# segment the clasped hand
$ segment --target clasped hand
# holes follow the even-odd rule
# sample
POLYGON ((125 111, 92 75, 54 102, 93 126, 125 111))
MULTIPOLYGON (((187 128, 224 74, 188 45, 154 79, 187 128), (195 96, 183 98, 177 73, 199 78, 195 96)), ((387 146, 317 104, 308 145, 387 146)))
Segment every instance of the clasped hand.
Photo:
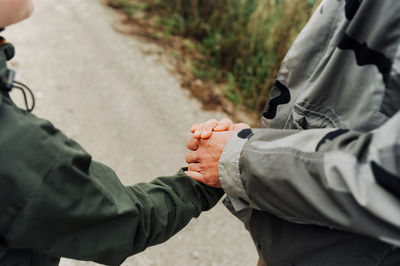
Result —
POLYGON ((235 124, 227 118, 218 121, 213 119, 201 124, 194 124, 190 130, 194 135, 187 141, 187 147, 190 151, 186 156, 186 161, 188 164, 188 170, 184 173, 196 180, 212 187, 221 188, 221 185, 218 174, 218 163, 223 150, 227 142, 233 133, 242 129, 251 127, 249 125, 242 123, 235 124))

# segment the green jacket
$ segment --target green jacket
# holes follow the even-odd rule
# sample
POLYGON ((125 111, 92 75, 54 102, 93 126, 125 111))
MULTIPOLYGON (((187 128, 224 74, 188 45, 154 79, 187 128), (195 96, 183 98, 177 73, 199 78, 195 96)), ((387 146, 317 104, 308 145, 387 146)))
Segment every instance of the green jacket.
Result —
POLYGON ((222 190, 209 188, 185 176, 182 169, 173 177, 160 177, 149 183, 142 183, 129 187, 122 185, 113 170, 98 162, 92 161, 91 156, 85 152, 79 144, 67 137, 50 123, 16 107, 6 92, 1 92, 0 101, 0 265, 58 265, 59 257, 66 257, 81 260, 88 260, 109 265, 119 265, 129 256, 142 251, 148 247, 164 242, 181 229, 194 217, 198 217, 201 212, 209 209, 215 205, 223 194, 222 190))

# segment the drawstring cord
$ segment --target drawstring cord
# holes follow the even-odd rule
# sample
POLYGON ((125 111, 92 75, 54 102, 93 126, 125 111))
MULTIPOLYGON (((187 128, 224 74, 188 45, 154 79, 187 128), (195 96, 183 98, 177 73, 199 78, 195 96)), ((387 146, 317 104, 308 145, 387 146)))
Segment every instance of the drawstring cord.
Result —
MULTIPOLYGON (((15 54, 14 48, 11 44, 7 43, 6 39, 0 36, 0 46, 2 54, 0 58, 0 65, 2 72, 0 79, 0 90, 4 90, 10 92, 13 88, 17 89, 21 91, 23 96, 26 109, 26 111, 30 112, 34 109, 35 105, 35 99, 34 95, 32 91, 29 87, 22 83, 14 80, 15 75, 15 71, 7 68, 6 61, 11 60, 14 56, 14 52, 15 54), (28 103, 27 91, 30 96, 31 100, 31 107, 28 103)), ((4 30, 4 28, 0 28, 0 32, 4 30)))
POLYGON ((12 88, 18 89, 22 92, 25 104, 26 110, 27 111, 31 113, 35 106, 35 98, 33 93, 31 89, 27 86, 21 82, 15 81, 13 82, 13 86, 12 88), (31 105, 29 108, 26 91, 30 94, 31 98, 31 105))

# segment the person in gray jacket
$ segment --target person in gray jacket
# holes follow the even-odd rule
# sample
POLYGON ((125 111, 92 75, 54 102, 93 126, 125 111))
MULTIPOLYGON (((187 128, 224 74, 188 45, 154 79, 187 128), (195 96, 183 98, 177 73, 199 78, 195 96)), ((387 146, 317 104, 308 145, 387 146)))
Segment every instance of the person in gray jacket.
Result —
POLYGON ((324 0, 294 43, 284 59, 261 120, 259 129, 244 129, 237 131, 237 125, 233 125, 227 120, 194 125, 192 129, 195 135, 188 143, 188 148, 192 150, 186 157, 189 167, 187 174, 199 181, 215 187, 222 186, 227 195, 224 204, 242 220, 251 233, 261 258, 268 266, 303 265, 400 265, 400 33, 400 2, 396 0, 375 1, 371 0, 324 0))

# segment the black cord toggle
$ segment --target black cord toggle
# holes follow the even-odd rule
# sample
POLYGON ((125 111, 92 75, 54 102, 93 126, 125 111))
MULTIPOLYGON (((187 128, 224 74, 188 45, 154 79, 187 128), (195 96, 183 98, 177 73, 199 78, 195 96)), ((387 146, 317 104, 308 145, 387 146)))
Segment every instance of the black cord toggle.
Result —
MULTIPOLYGON (((7 67, 7 62, 13 58, 15 54, 15 50, 13 44, 7 43, 6 39, 0 36, 0 90, 6 91, 8 94, 13 88, 18 89, 22 92, 25 104, 26 111, 30 112, 34 109, 35 105, 35 98, 30 88, 21 82, 15 81, 15 71, 7 67), (31 104, 29 107, 27 93, 31 95, 31 104)), ((0 32, 4 29, 0 28, 0 32)))
POLYGON ((35 98, 33 93, 31 89, 27 86, 21 82, 15 81, 13 83, 13 88, 18 89, 22 92, 25 104, 26 110, 27 111, 31 113, 35 106, 35 98), (30 94, 31 101, 31 105, 29 108, 26 91, 30 94))
POLYGON ((0 49, 4 54, 6 61, 8 61, 12 59, 15 55, 15 50, 14 46, 10 43, 8 43, 6 39, 1 36, 0 37, 0 49))
POLYGON ((2 81, 3 84, 2 85, 3 89, 9 92, 12 90, 15 77, 15 71, 11 69, 6 69, 5 72, 5 76, 2 81))

